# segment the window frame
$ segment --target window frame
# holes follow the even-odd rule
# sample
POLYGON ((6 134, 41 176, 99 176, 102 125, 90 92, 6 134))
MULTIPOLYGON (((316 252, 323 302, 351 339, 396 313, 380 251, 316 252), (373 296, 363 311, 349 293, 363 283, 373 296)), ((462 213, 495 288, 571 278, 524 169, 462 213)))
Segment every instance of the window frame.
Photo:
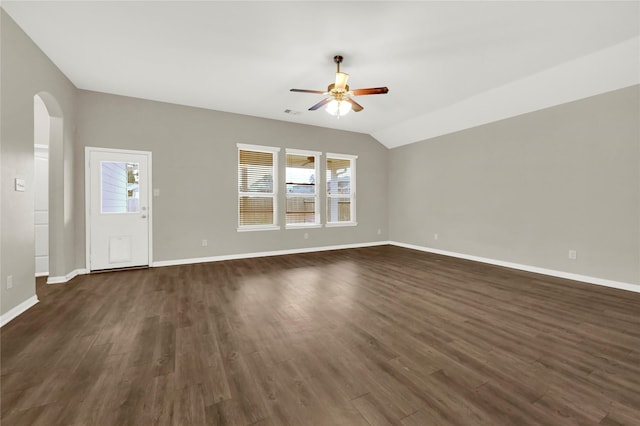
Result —
POLYGON ((358 155, 331 153, 325 153, 325 173, 326 207, 325 205, 326 222, 325 227, 331 227, 357 226, 356 205, 356 162, 358 155), (348 160, 350 161, 351 174, 350 181, 350 191, 349 195, 350 203, 350 221, 345 221, 329 222, 329 216, 326 211, 330 203, 330 198, 348 198, 343 194, 329 194, 329 180, 326 175, 329 169, 328 164, 329 159, 348 160))
POLYGON ((278 165, 278 155, 280 151, 280 147, 275 147, 237 143, 236 180, 236 188, 238 196, 237 203, 237 232, 281 230, 278 219, 278 190, 279 186, 278 181, 279 172, 278 165), (272 172, 273 188, 273 192, 269 193, 243 192, 240 191, 240 151, 252 151, 272 154, 273 158, 272 172), (246 225, 241 225, 241 216, 240 207, 242 197, 250 197, 273 198, 273 224, 246 225))
POLYGON ((285 151, 285 186, 287 182, 286 173, 286 164, 287 166, 286 156, 290 154, 292 155, 313 156, 314 158, 314 162, 316 181, 314 187, 314 194, 313 194, 315 210, 315 219, 314 223, 298 223, 290 224, 286 223, 286 203, 289 198, 313 198, 306 194, 290 194, 285 191, 285 229, 299 229, 318 228, 322 227, 320 208, 320 190, 319 192, 320 180, 318 177, 322 176, 320 173, 320 161, 322 156, 322 152, 317 151, 294 149, 287 148, 285 151))

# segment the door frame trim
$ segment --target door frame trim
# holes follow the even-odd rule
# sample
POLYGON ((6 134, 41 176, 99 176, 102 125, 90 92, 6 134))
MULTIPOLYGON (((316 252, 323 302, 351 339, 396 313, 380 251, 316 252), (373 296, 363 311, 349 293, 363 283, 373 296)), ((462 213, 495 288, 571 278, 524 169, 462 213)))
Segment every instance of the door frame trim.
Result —
POLYGON ((152 151, 146 151, 93 147, 85 147, 85 219, 85 262, 87 272, 91 271, 90 257, 91 239, 90 191, 91 192, 90 158, 93 152, 103 152, 119 154, 128 154, 143 155, 147 157, 147 161, 148 169, 147 173, 148 189, 148 266, 150 267, 153 263, 153 214, 152 201, 153 197, 152 174, 152 151))

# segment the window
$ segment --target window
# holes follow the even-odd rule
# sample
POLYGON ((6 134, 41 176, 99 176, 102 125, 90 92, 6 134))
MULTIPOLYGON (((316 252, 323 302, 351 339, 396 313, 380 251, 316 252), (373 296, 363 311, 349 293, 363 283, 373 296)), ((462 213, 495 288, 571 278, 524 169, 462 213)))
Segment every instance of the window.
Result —
POLYGON ((277 155, 279 148, 238 144, 238 210, 239 214, 238 225, 238 230, 258 230, 279 229, 277 222, 277 155))
POLYGON ((138 213, 140 208, 139 197, 139 163, 111 162, 101 161, 101 209, 102 213, 138 213))
POLYGON ((310 151, 303 151, 286 149, 286 212, 285 216, 287 228, 306 227, 320 226, 318 191, 316 183, 317 176, 319 175, 319 158, 321 153, 310 151))
POLYGON ((327 196, 327 226, 352 225, 356 225, 356 217, 355 190, 356 162, 357 156, 327 153, 326 168, 327 196))

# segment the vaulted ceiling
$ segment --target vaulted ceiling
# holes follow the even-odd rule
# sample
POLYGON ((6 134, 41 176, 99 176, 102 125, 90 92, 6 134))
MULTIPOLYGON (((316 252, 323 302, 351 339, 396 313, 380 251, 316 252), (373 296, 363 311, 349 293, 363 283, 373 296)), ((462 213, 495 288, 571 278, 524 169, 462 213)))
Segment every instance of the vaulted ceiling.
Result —
POLYGON ((384 2, 380 1, 312 2, 307 1, 111 2, 31 2, 3 1, 2 7, 78 88, 370 134, 390 148, 565 102, 640 83, 639 56, 640 13, 639 2, 481 2, 384 2), (334 80, 335 66, 331 58, 338 53, 345 57, 341 70, 349 74, 351 88, 389 86, 389 94, 356 98, 366 109, 338 120, 322 111, 306 110, 323 96, 289 92, 289 88, 324 89, 334 80))

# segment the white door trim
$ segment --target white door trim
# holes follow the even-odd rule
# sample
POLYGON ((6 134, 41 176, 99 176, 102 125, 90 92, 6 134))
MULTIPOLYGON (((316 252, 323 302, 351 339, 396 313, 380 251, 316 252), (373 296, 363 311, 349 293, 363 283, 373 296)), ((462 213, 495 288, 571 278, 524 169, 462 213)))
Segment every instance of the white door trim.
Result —
POLYGON ((85 147, 85 248, 86 270, 91 271, 90 259, 91 239, 90 195, 91 189, 91 182, 90 163, 91 153, 96 152, 102 152, 124 154, 130 154, 143 155, 147 157, 148 167, 148 186, 149 190, 148 203, 148 243, 149 267, 153 264, 152 240, 153 228, 153 211, 152 204, 153 192, 152 179, 152 152, 148 151, 117 149, 93 147, 85 147))

